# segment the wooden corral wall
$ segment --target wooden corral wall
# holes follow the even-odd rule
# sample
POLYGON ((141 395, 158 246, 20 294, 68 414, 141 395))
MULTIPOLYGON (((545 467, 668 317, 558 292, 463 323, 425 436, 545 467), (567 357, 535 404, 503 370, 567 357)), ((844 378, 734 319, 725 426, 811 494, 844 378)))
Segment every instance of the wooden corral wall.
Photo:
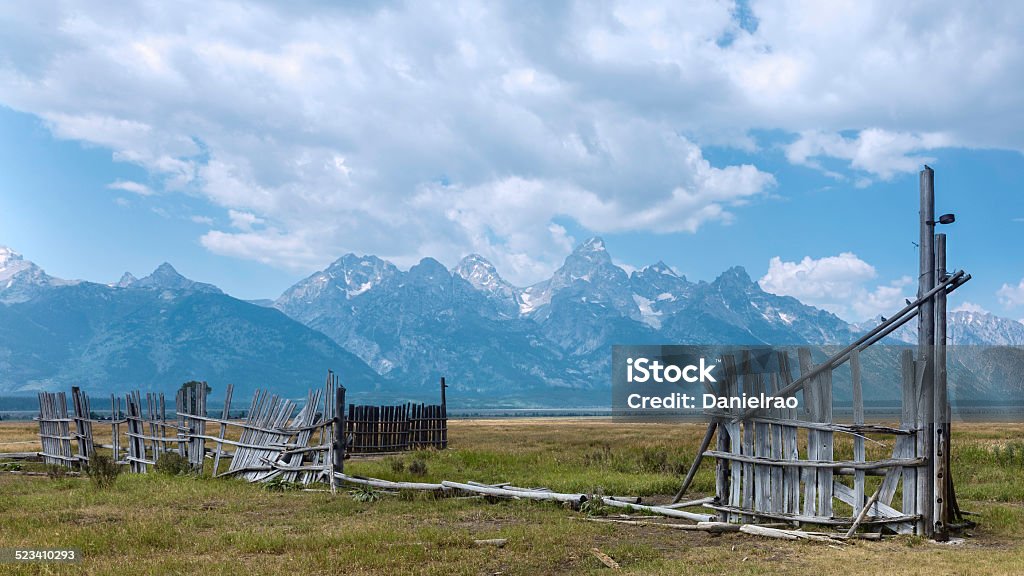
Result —
POLYGON ((375 406, 349 404, 346 423, 350 454, 359 454, 397 452, 412 449, 430 447, 442 449, 447 446, 447 420, 445 406, 441 404, 435 405, 411 404, 375 406))

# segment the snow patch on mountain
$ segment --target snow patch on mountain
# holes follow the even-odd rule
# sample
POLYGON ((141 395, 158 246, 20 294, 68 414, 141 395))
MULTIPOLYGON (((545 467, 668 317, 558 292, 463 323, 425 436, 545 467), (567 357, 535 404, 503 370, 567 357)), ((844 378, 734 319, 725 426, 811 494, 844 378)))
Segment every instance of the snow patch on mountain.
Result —
POLYGON ((660 312, 654 310, 651 305, 652 301, 637 294, 633 294, 633 298, 637 305, 640 311, 642 321, 652 327, 656 329, 661 327, 660 312))
POLYGON ((522 295, 523 291, 509 283, 500 276, 493 264, 479 254, 470 254, 461 260, 452 271, 453 274, 464 279, 473 287, 484 294, 496 304, 504 315, 513 316, 525 313, 522 295))
POLYGON ((7 247, 0 245, 0 303, 16 303, 28 301, 36 296, 40 290, 52 287, 74 285, 81 282, 76 280, 67 280, 47 275, 45 271, 33 262, 24 259, 22 255, 7 247))

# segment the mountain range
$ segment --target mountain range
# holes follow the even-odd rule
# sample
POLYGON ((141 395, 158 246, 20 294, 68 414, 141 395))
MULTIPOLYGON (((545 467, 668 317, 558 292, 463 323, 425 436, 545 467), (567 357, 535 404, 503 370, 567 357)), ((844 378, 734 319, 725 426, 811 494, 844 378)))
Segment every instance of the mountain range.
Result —
MULTIPOLYGON (((0 393, 14 394, 78 384, 93 392, 118 392, 131 388, 172 390, 187 379, 204 379, 215 386, 231 381, 243 391, 257 386, 296 396, 320 382, 329 367, 339 373, 353 394, 393 401, 434 399, 439 377, 446 376, 452 405, 502 407, 607 406, 612 344, 701 344, 846 345, 875 324, 852 324, 796 299, 764 292, 742 267, 729 268, 711 282, 692 282, 660 261, 630 273, 614 264, 601 238, 591 238, 577 247, 550 278, 528 287, 512 286, 482 255, 468 255, 450 270, 431 257, 404 271, 379 257, 347 254, 292 286, 274 301, 239 301, 214 286, 186 279, 165 263, 140 280, 128 273, 118 282, 105 285, 56 279, 9 249, 0 248, 0 393)), ((1024 324, 981 312, 951 312, 949 332, 957 344, 1024 345, 1024 324)), ((913 330, 907 326, 887 341, 894 344, 913 342, 913 330)))
POLYGON ((330 339, 279 312, 231 298, 212 285, 194 282, 178 274, 172 266, 164 263, 151 274, 138 280, 126 275, 120 282, 110 285, 56 279, 9 249, 0 248, 0 393, 25 394, 38 390, 65 390, 74 384, 94 394, 122 393, 137 388, 173 392, 181 383, 195 379, 219 384, 234 383, 241 400, 255 387, 304 390, 325 377, 327 366, 343 372, 349 380, 370 391, 377 385, 377 377, 363 362, 330 339))

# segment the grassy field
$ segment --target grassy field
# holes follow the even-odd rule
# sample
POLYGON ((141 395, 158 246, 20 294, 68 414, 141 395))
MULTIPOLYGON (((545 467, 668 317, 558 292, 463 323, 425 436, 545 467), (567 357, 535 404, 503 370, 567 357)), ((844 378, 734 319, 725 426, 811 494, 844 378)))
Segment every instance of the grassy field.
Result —
MULTIPOLYGON (((0 547, 78 548, 85 560, 77 565, 0 566, 0 573, 239 574, 565 574, 610 572, 589 552, 594 546, 616 559, 626 574, 1020 574, 1024 570, 1024 426, 1015 424, 964 425, 954 426, 954 474, 962 508, 978 513, 979 525, 961 545, 938 545, 912 536, 840 546, 763 539, 739 534, 720 535, 588 522, 585 514, 548 503, 470 499, 436 499, 420 494, 383 495, 378 501, 362 502, 345 493, 275 491, 238 481, 155 474, 121 476, 112 487, 101 490, 84 478, 57 479, 0 472, 0 547), (508 538, 504 548, 475 546, 474 539, 508 538)), ((346 472, 397 480, 511 482, 523 486, 544 486, 561 491, 645 496, 645 500, 667 502, 692 458, 704 429, 702 425, 625 424, 600 419, 542 419, 532 420, 451 421, 449 450, 411 453, 396 457, 347 461, 346 472), (416 476, 409 470, 414 461, 425 464, 425 473, 416 476)), ((0 452, 37 450, 33 423, 0 423, 0 452)), ((696 496, 713 491, 711 466, 706 462, 691 491, 696 496)), ((850 448, 840 444, 837 457, 850 448)), ((874 446, 880 456, 886 447, 874 446)))

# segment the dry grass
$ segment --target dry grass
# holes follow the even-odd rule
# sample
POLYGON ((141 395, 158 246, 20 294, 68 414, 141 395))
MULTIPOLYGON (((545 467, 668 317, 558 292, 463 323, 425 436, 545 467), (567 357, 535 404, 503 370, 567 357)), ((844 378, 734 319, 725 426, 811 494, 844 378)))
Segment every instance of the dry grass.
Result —
MULTIPOLYGON (((83 564, 10 567, 12 573, 229 574, 245 573, 358 574, 560 574, 608 572, 588 551, 596 546, 616 559, 627 574, 846 574, 1014 574, 1024 566, 1024 499, 1021 495, 1023 466, 1004 449, 1024 441, 1024 425, 956 425, 954 473, 964 508, 980 513, 981 526, 960 546, 939 545, 905 537, 833 548, 818 544, 770 541, 733 533, 724 536, 587 522, 580 513, 545 503, 445 499, 435 500, 413 495, 387 496, 376 502, 357 502, 347 495, 301 492, 272 492, 241 482, 154 475, 123 475, 110 490, 97 489, 82 478, 58 480, 0 473, 0 546, 76 547, 86 554, 83 564), (472 539, 509 538, 505 548, 474 547, 472 539)), ((450 449, 347 462, 347 471, 395 479, 410 478, 409 463, 422 460, 428 480, 511 481, 521 485, 544 485, 556 490, 637 494, 664 501, 679 482, 678 469, 689 464, 703 431, 703 425, 629 424, 600 419, 452 420, 450 449)), ((0 425, 0 451, 27 451, 36 431, 33 423, 4 423, 0 425)), ((714 484, 707 464, 695 483, 695 492, 708 493, 714 484)))

